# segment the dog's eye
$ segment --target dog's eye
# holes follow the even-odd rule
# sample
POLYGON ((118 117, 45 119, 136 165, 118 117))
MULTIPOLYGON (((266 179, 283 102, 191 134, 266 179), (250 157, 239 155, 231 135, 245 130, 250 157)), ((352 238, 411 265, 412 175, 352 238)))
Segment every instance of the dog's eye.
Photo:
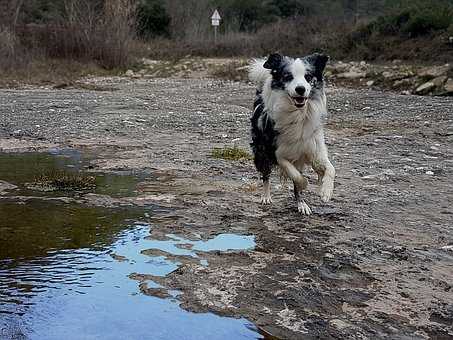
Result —
POLYGON ((293 77, 291 73, 286 72, 286 74, 285 72, 282 76, 283 81, 288 82, 294 79, 293 78, 293 77))
POLYGON ((311 82, 313 79, 313 75, 309 74, 307 74, 306 73, 305 78, 307 82, 311 82))

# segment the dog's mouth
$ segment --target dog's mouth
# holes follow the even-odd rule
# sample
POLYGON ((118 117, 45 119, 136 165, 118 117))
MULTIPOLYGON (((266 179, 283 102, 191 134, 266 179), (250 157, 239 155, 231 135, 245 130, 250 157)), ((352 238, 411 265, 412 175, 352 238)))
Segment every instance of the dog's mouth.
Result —
POLYGON ((297 108, 301 108, 304 107, 307 101, 307 98, 302 96, 298 96, 296 97, 291 97, 292 101, 293 99, 294 104, 297 108))

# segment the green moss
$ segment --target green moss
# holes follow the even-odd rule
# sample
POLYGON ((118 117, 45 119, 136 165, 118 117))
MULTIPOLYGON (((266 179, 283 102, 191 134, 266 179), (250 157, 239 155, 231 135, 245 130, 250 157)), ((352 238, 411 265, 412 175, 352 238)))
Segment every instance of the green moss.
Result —
POLYGON ((251 160, 252 156, 246 151, 240 148, 236 147, 226 147, 222 148, 214 148, 212 152, 212 157, 219 159, 232 160, 240 160, 244 159, 247 160, 251 160))

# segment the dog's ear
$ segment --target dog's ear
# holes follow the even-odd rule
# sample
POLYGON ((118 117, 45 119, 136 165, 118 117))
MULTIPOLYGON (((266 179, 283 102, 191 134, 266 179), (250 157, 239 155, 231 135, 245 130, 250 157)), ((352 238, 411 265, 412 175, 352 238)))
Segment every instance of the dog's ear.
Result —
POLYGON ((320 78, 322 77, 322 74, 324 70, 329 59, 329 56, 328 56, 324 54, 317 53, 313 53, 315 54, 310 55, 305 58, 310 64, 314 66, 314 70, 317 77, 320 78))
POLYGON ((266 61, 263 65, 264 68, 273 70, 279 68, 280 64, 281 65, 283 58, 280 54, 276 53, 272 54, 270 54, 266 61))

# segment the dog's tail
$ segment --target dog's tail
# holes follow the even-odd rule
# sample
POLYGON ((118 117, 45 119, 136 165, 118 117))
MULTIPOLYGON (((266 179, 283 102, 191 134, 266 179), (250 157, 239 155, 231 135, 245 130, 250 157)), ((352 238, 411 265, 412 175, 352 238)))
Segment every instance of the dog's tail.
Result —
POLYGON ((268 78, 270 75, 270 70, 267 69, 263 67, 263 63, 264 64, 266 60, 264 59, 255 59, 253 60, 252 60, 249 66, 249 77, 250 81, 251 81, 257 85, 257 88, 261 90, 265 82, 268 78))

